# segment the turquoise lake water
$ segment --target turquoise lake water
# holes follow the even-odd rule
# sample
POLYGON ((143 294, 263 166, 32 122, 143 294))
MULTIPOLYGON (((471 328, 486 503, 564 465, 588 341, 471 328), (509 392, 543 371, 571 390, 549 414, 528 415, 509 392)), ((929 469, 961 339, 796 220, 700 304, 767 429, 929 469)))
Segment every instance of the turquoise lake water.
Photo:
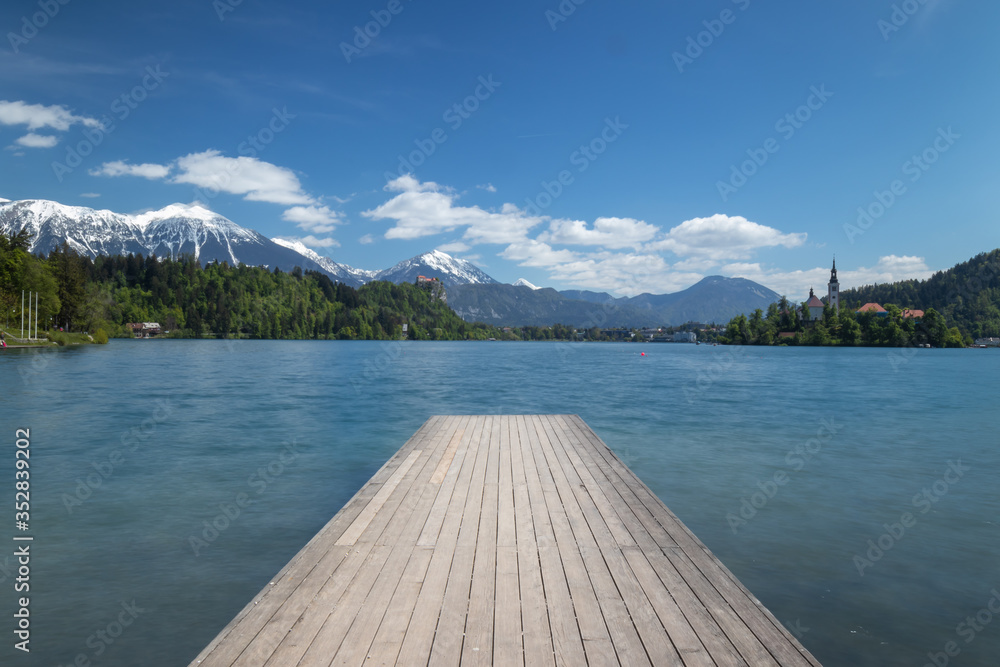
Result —
POLYGON ((997 426, 1000 352, 993 350, 917 350, 712 347, 676 344, 129 341, 54 351, 8 350, 0 355, 0 432, 2 436, 0 540, 1 665, 64 665, 82 655, 95 666, 186 665, 432 414, 577 413, 825 665, 861 666, 947 664, 1000 665, 1000 612, 1000 573, 1000 431, 997 426), (31 535, 31 654, 14 650, 14 535, 31 535), (15 430, 31 428, 31 522, 27 534, 14 529, 15 430), (216 534, 203 529, 242 492, 254 501, 216 534))

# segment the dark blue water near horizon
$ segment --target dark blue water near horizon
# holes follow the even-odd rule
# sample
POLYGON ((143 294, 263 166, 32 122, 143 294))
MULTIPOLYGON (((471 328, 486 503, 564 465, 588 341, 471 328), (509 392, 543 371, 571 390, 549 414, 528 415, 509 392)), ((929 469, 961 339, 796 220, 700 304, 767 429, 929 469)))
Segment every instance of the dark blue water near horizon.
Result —
POLYGON ((920 350, 714 347, 674 344, 436 343, 132 340, 61 350, 8 350, 0 355, 0 509, 0 541, 0 665, 69 665, 81 655, 94 666, 186 665, 432 414, 576 413, 582 418, 826 666, 941 665, 1000 665, 1000 584, 1000 439, 997 404, 1000 353, 994 350, 920 350), (14 443, 16 428, 31 428, 31 654, 15 651, 14 443), (252 501, 231 519, 218 517, 241 497, 252 501))

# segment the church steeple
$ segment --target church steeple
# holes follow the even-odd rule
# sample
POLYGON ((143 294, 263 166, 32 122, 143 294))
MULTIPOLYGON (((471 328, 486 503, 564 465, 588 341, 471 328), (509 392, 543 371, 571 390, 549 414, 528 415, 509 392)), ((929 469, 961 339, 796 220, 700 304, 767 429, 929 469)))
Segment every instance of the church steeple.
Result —
POLYGON ((834 255, 830 280, 828 284, 828 303, 839 315, 839 282, 837 276, 836 264, 834 255))

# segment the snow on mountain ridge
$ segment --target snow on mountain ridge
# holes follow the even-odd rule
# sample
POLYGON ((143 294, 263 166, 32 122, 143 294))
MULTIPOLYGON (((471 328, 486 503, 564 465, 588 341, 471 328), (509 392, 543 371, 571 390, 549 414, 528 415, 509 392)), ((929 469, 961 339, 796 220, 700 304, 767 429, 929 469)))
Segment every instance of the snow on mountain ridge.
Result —
POLYGON ((198 220, 203 222, 216 224, 221 221, 234 225, 230 220, 197 204, 186 205, 175 203, 158 210, 150 211, 130 217, 132 222, 143 229, 153 222, 174 219, 198 220))
POLYGON ((515 286, 524 286, 529 288, 533 290, 537 290, 541 288, 535 285, 523 278, 520 278, 512 284, 515 286))
POLYGON ((497 283, 493 278, 466 260, 458 259, 438 250, 423 253, 383 270, 363 270, 340 264, 314 251, 301 242, 277 238, 270 239, 198 204, 175 203, 156 210, 133 214, 121 214, 109 210, 65 205, 51 200, 0 200, 0 234, 26 229, 33 235, 31 251, 48 253, 64 242, 79 253, 90 256, 139 254, 163 257, 193 256, 201 261, 224 260, 234 265, 244 264, 278 267, 288 270, 297 265, 305 269, 323 271, 336 280, 355 286, 374 280, 387 280, 393 282, 413 282, 419 274, 440 278, 445 285, 497 283))

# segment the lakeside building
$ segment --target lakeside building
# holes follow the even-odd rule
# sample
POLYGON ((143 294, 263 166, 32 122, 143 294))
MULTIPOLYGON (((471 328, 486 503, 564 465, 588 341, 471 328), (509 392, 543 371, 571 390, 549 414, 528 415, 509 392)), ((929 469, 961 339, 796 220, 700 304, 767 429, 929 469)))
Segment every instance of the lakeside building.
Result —
POLYGON ((151 322, 142 322, 138 323, 129 323, 126 325, 132 332, 134 338, 149 338, 154 337, 162 333, 159 323, 151 322))
POLYGON ((975 339, 974 343, 976 346, 987 347, 1000 347, 1000 338, 996 337, 987 337, 975 339))
POLYGON ((837 276, 835 258, 834 256, 830 280, 828 283, 828 298, 827 303, 834 309, 836 314, 839 314, 839 282, 837 276))
POLYGON ((835 314, 839 314, 840 292, 840 287, 837 275, 836 262, 834 256, 830 278, 828 282, 828 291, 826 304, 820 298, 816 296, 812 287, 810 287, 808 300, 806 302, 804 307, 797 310, 803 314, 803 319, 808 322, 814 322, 818 321, 822 318, 825 305, 830 305, 834 309, 835 314))
POLYGON ((806 308, 808 309, 807 318, 810 321, 817 321, 822 318, 825 305, 814 293, 813 288, 810 288, 809 297, 806 303, 806 308))

